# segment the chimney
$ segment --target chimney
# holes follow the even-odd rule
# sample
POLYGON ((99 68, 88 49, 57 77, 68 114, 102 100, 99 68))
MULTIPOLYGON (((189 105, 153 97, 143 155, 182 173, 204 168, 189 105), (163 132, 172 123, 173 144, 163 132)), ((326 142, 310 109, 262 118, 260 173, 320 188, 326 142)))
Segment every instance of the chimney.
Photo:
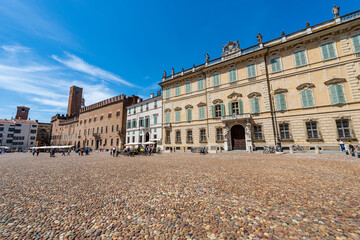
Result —
POLYGON ((150 98, 154 98, 154 93, 151 93, 150 96, 150 98))

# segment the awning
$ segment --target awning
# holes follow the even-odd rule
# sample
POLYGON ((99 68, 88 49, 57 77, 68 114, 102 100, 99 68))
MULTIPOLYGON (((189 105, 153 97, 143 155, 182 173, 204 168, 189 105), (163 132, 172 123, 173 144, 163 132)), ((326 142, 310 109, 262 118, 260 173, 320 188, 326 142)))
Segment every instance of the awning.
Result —
POLYGON ((143 143, 146 145, 155 144, 157 142, 150 141, 148 142, 143 143))
POLYGON ((1 146, 0 149, 9 149, 9 147, 5 146, 1 146))
POLYGON ((29 149, 54 149, 52 148, 57 149, 62 149, 75 147, 75 145, 67 145, 63 146, 48 146, 34 147, 29 149))

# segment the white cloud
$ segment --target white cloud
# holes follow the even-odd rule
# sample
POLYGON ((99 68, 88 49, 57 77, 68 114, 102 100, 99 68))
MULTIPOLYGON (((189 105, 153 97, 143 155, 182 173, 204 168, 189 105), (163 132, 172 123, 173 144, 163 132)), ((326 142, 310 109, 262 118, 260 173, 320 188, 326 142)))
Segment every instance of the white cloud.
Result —
POLYGON ((133 84, 125 80, 113 73, 107 71, 95 66, 89 64, 80 58, 76 56, 66 52, 64 53, 67 55, 67 59, 62 59, 55 55, 50 56, 55 60, 74 70, 85 73, 91 76, 105 80, 112 82, 117 82, 126 85, 126 86, 135 87, 133 84))
POLYGON ((8 52, 30 52, 31 50, 30 48, 19 45, 2 45, 2 47, 1 48, 8 52))
POLYGON ((44 98, 40 98, 34 97, 36 98, 32 98, 32 101, 40 103, 43 105, 53 106, 57 107, 66 108, 68 104, 66 101, 62 101, 54 100, 44 98))

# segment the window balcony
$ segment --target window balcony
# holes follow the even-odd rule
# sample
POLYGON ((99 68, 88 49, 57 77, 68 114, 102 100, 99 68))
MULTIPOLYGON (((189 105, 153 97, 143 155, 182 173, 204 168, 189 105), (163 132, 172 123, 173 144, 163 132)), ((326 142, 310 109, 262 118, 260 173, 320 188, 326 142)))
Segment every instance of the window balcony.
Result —
POLYGON ((251 114, 235 114, 233 115, 229 115, 223 116, 222 115, 221 120, 226 122, 227 121, 242 120, 246 120, 251 118, 251 114))

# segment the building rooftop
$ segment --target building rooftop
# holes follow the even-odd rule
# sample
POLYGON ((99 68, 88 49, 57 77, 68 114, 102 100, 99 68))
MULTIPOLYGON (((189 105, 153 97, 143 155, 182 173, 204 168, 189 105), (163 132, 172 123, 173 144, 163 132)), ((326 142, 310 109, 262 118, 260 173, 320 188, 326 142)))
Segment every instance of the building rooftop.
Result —
POLYGON ((38 124, 37 121, 33 120, 29 120, 15 119, 11 120, 7 119, 0 119, 0 123, 25 123, 38 124))

